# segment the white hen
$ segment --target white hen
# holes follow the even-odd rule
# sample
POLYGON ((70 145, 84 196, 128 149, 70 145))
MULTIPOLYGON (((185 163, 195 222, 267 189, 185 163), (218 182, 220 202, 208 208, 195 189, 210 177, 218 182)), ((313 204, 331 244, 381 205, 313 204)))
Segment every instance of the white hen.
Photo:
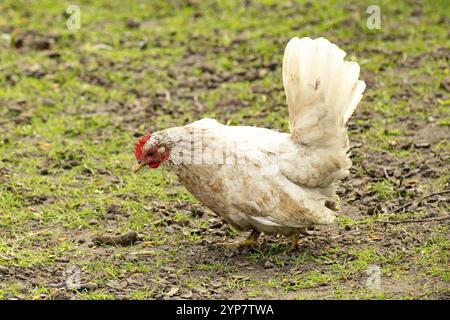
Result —
POLYGON ((360 69, 357 63, 343 61, 346 53, 324 38, 313 39, 296 37, 290 40, 285 50, 283 65, 283 82, 289 109, 290 134, 257 127, 223 125, 212 119, 204 119, 185 126, 172 128, 142 137, 136 145, 135 152, 138 163, 136 171, 146 165, 155 168, 164 163, 177 174, 180 180, 195 197, 239 231, 252 231, 251 235, 241 245, 255 246, 260 233, 272 234, 277 233, 291 236, 292 247, 296 247, 298 234, 305 232, 307 227, 317 224, 326 224, 334 222, 339 203, 336 194, 336 183, 348 174, 351 163, 348 154, 349 144, 345 125, 361 98, 366 84, 358 79, 360 69))

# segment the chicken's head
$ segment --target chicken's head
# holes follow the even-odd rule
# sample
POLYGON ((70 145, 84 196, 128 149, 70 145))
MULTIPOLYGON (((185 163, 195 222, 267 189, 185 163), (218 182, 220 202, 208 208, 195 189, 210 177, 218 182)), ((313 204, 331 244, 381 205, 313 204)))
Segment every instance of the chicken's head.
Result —
POLYGON ((165 147, 158 145, 157 141, 151 141, 151 135, 152 134, 148 133, 143 136, 139 138, 135 145, 135 151, 134 149, 135 156, 137 163, 134 169, 135 173, 147 165, 151 168, 157 169, 163 161, 167 161, 169 158, 169 154, 165 147))

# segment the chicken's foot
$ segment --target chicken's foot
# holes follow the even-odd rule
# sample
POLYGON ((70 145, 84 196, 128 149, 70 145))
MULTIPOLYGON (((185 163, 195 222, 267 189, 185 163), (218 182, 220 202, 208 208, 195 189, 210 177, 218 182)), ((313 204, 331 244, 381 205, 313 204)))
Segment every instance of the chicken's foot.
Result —
POLYGON ((228 249, 238 248, 247 247, 249 247, 255 249, 259 248, 260 244, 259 244, 258 240, 257 240, 260 234, 257 230, 253 230, 249 236, 248 235, 247 239, 242 242, 221 243, 217 244, 228 249))

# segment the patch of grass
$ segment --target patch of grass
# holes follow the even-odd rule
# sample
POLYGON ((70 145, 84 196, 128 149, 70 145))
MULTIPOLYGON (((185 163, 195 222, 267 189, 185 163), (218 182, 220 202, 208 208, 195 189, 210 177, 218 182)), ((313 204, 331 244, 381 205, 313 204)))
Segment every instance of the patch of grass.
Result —
POLYGON ((427 266, 425 274, 440 278, 446 282, 450 282, 450 271, 448 267, 450 242, 449 243, 449 239, 442 235, 440 231, 445 232, 449 232, 449 226, 445 226, 437 229, 437 235, 433 237, 427 242, 418 248, 416 250, 418 263, 422 266, 427 266))
POLYGON ((313 271, 296 277, 292 279, 290 284, 285 285, 287 290, 299 290, 309 288, 313 288, 319 286, 326 285, 331 282, 335 281, 336 279, 332 274, 313 271))
POLYGON ((373 183, 370 188, 381 200, 390 200, 394 199, 397 195, 396 190, 395 192, 395 187, 391 182, 387 180, 383 180, 383 181, 373 183))

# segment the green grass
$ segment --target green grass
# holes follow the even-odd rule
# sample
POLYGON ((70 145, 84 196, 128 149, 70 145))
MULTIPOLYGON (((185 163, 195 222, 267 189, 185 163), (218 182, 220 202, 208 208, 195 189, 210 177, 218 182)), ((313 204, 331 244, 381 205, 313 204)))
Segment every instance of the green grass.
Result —
MULTIPOLYGON (((200 256, 186 256, 190 248, 207 247, 202 241, 205 235, 190 231, 195 228, 208 230, 210 216, 193 219, 188 212, 175 208, 170 214, 170 221, 190 220, 190 226, 166 232, 167 222, 155 225, 175 204, 193 204, 197 201, 179 184, 173 175, 163 170, 145 170, 138 174, 132 173, 134 141, 137 135, 149 130, 158 130, 196 120, 201 117, 215 117, 224 123, 258 125, 284 131, 288 130, 288 119, 281 79, 281 63, 285 44, 293 36, 326 37, 346 50, 350 59, 361 64, 362 76, 369 85, 352 124, 369 127, 360 132, 350 132, 351 140, 361 142, 362 146, 354 161, 356 175, 369 175, 379 164, 369 162, 366 170, 359 165, 370 155, 386 154, 414 166, 427 161, 428 152, 448 155, 448 140, 432 145, 429 150, 397 147, 401 144, 414 141, 414 129, 408 128, 406 117, 424 125, 432 117, 438 127, 449 128, 448 92, 440 84, 449 75, 448 56, 436 54, 438 48, 449 48, 446 1, 423 2, 399 1, 381 4, 382 30, 366 29, 366 3, 358 1, 301 1, 284 4, 275 0, 250 1, 247 8, 239 1, 105 1, 79 1, 82 25, 80 30, 67 30, 65 11, 72 1, 21 1, 5 0, 0 3, 0 212, 0 266, 22 273, 30 272, 36 275, 36 283, 20 281, 10 274, 9 280, 0 282, 0 298, 42 299, 57 294, 51 284, 64 276, 48 277, 72 265, 80 265, 87 280, 96 282, 100 288, 90 291, 70 292, 71 297, 79 299, 112 299, 118 297, 105 283, 137 277, 140 281, 126 294, 132 299, 149 299, 163 296, 166 287, 164 267, 171 266, 178 274, 178 285, 193 291, 218 278, 226 282, 225 296, 247 297, 330 298, 391 298, 432 297, 449 281, 448 262, 448 227, 437 227, 403 249, 396 247, 390 253, 381 245, 350 244, 328 243, 318 252, 307 250, 288 256, 283 242, 268 245, 264 251, 246 253, 238 258, 226 258, 226 252, 215 248, 200 256), (144 236, 146 244, 136 248, 88 248, 87 243, 95 234, 135 230, 144 236), (372 292, 364 287, 365 271, 370 264, 381 265, 384 280, 420 283, 416 293, 391 287, 381 292, 372 292), (209 87, 203 65, 213 66, 214 75, 259 73, 253 80, 240 76, 209 87), (32 41, 54 39, 51 48, 59 57, 32 48, 32 41), (139 250, 152 252, 151 257, 137 262, 124 259, 129 254, 139 250), (113 203, 129 215, 106 219, 107 209, 113 203), (126 27, 131 18, 141 23, 138 28, 126 27), (250 269, 238 266, 235 261, 245 259, 250 269), (269 271, 262 266, 269 259, 275 266, 269 271), (71 258, 67 265, 56 262, 61 257, 71 258), (13 42, 23 39, 22 48, 15 48, 13 42), (244 281, 232 277, 237 274, 250 278, 244 281), (174 97, 166 99, 164 94, 168 89, 174 97), (421 276, 431 284, 422 287, 421 276), (158 204, 165 204, 168 208, 158 211, 158 204), (292 276, 290 268, 303 271, 292 276), (186 84, 196 84, 194 89, 186 89, 186 84), (36 74, 36 63, 43 74, 36 74), (348 252, 353 260, 343 258, 348 252)), ((419 191, 448 189, 448 168, 440 166, 436 177, 420 179, 413 176, 404 181, 417 180, 417 188, 403 195, 398 189, 398 185, 385 177, 373 178, 362 187, 363 198, 369 194, 384 205, 401 197, 407 201, 419 191)), ((362 208, 358 216, 339 216, 339 227, 364 225, 375 228, 377 218, 386 218, 380 213, 368 217, 362 208)), ((417 210, 393 218, 420 217, 428 213, 417 210)), ((236 238, 237 232, 225 228, 219 237, 236 238)), ((403 230, 392 228, 388 236, 404 236, 403 230)))

